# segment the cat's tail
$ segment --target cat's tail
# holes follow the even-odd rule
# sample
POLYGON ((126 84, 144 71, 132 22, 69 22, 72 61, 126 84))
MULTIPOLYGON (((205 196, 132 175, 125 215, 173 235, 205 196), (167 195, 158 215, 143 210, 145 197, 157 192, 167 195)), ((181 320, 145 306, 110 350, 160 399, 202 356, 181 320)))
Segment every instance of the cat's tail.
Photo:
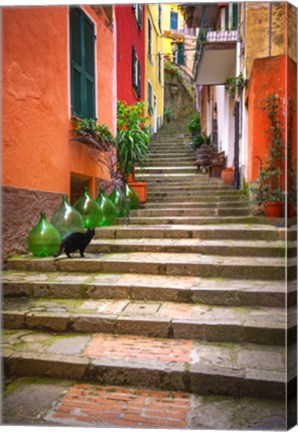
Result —
POLYGON ((63 240, 60 244, 59 249, 57 253, 52 256, 57 257, 62 253, 64 247, 63 240))

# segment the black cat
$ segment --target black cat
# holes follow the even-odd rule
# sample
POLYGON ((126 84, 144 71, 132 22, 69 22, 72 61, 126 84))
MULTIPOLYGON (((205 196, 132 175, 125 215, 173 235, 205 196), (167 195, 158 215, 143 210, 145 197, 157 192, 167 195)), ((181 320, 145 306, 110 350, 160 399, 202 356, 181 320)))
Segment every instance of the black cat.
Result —
POLYGON ((53 257, 58 257, 62 253, 63 249, 68 258, 72 258, 73 257, 69 254, 78 251, 79 249, 80 253, 80 257, 84 257, 84 251, 90 242, 93 237, 95 233, 95 229, 88 228, 86 232, 82 233, 83 232, 75 232, 70 234, 62 240, 58 252, 53 257))

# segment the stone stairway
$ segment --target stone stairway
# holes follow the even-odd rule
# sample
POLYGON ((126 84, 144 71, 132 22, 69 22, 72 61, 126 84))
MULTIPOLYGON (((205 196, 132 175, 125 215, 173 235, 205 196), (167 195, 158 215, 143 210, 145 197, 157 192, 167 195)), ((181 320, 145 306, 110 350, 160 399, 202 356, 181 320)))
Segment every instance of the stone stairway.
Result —
MULTIPOLYGON (((168 395, 179 392, 191 400, 187 420, 183 427, 201 427, 201 413, 209 408, 211 415, 221 416, 229 401, 251 408, 250 420, 219 423, 222 428, 244 428, 258 423, 262 415, 253 408, 255 398, 263 406, 263 416, 276 427, 274 415, 278 413, 280 422, 286 423, 285 399, 287 381, 294 382, 295 370, 296 284, 296 234, 294 229, 286 230, 277 220, 270 223, 263 218, 254 218, 239 193, 218 180, 197 173, 185 145, 189 137, 185 119, 163 128, 152 140, 150 146, 150 160, 143 170, 137 169, 137 180, 148 181, 148 202, 140 209, 131 212, 130 224, 99 228, 83 259, 77 257, 70 260, 65 257, 39 259, 28 255, 9 258, 3 276, 3 356, 5 376, 9 379, 24 377, 38 377, 123 387, 129 392, 129 387, 164 392, 168 395), (286 274, 285 263, 286 251, 289 258, 286 274), (290 346, 287 357, 285 346, 287 342, 290 346), (215 397, 207 403, 203 397, 215 397), (286 288, 286 276, 290 282, 286 288)), ((55 411, 43 421, 49 423, 64 421, 65 425, 73 424, 55 411)), ((147 414, 140 421, 122 423, 129 426, 146 426, 147 414)), ((171 418, 166 427, 182 426, 171 418)), ((96 425, 118 423, 97 421, 96 425)), ((211 419, 203 426, 214 427, 211 419)))

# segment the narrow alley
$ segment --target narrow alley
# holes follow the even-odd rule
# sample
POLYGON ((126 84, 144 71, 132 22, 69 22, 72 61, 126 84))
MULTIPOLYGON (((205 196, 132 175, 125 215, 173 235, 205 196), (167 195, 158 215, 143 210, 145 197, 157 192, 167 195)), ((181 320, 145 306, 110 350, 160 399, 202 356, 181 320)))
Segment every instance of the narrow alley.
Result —
MULTIPOLYGON (((164 128, 154 138, 150 146, 150 159, 146 167, 137 174, 137 178, 148 180, 148 202, 139 210, 131 211, 130 224, 98 228, 85 259, 64 257, 39 259, 31 256, 19 256, 8 260, 7 269, 3 276, 4 305, 4 366, 11 376, 20 379, 10 384, 13 391, 4 399, 4 422, 80 426, 101 426, 187 428, 285 428, 286 415, 283 400, 285 396, 284 382, 286 366, 283 346, 287 321, 283 283, 284 277, 285 230, 249 215, 249 208, 238 192, 223 184, 222 179, 211 179, 205 174, 197 174, 186 147, 188 135, 185 120, 175 122, 164 128), (32 399, 40 401, 33 408, 32 399)), ((293 282, 288 295, 289 328, 288 341, 295 326, 294 298, 296 286, 293 282)), ((288 256, 295 255, 295 242, 290 240, 288 244, 288 256)), ((289 278, 294 274, 295 266, 290 264, 288 270, 289 278)), ((289 358, 291 364, 294 348, 289 358)))

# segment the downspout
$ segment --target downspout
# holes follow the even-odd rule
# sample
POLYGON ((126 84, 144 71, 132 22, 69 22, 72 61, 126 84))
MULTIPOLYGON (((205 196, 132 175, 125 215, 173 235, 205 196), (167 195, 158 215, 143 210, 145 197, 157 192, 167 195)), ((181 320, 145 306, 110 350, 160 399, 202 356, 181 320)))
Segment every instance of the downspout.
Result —
POLYGON ((268 56, 271 57, 271 45, 272 27, 272 4, 270 1, 269 6, 269 21, 268 28, 269 26, 268 37, 268 56))
MULTIPOLYGON (((240 184, 240 178, 239 157, 240 150, 239 147, 239 126, 240 128, 239 119, 240 107, 239 96, 238 91, 236 95, 235 108, 235 131, 234 154, 234 163, 235 169, 234 188, 239 190, 240 184)), ((240 61, 241 50, 239 20, 240 22, 240 10, 241 6, 239 2, 238 17, 238 37, 236 47, 236 76, 239 77, 241 70, 240 61)))

